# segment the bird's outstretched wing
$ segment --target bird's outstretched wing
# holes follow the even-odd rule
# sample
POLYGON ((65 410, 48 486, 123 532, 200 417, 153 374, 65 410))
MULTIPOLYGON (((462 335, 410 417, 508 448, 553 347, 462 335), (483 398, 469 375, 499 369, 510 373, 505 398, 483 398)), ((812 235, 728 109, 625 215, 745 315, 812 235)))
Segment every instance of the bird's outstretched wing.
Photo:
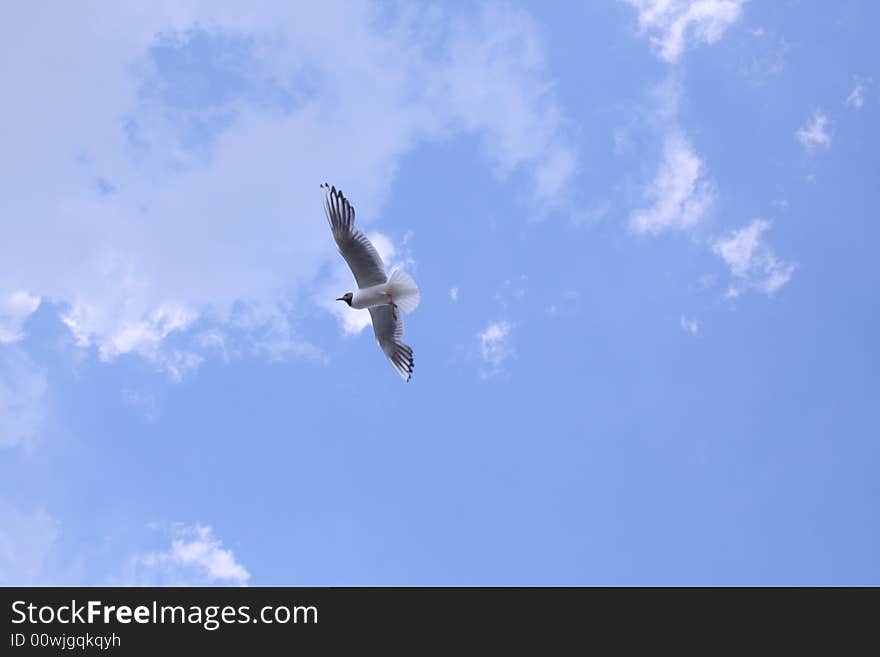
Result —
MULTIPOLYGON (((387 282, 384 264, 375 248, 364 234, 354 226, 355 211, 341 191, 326 184, 321 185, 325 210, 335 240, 341 254, 348 264, 353 273, 359 288, 363 288, 387 282)), ((406 381, 410 380, 414 367, 413 350, 402 342, 404 331, 402 312, 394 313, 390 305, 383 305, 369 308, 375 335, 379 345, 399 375, 406 381)))
POLYGON ((404 326, 401 312, 393 313, 390 305, 369 307, 375 336, 380 346, 400 376, 406 381, 410 380, 414 367, 413 353, 412 348, 403 343, 404 326))
POLYGON ((324 183, 321 187, 322 191, 324 207, 335 241, 341 254, 351 269, 359 288, 364 288, 383 283, 387 281, 384 263, 376 250, 364 233, 354 227, 355 211, 341 191, 324 183))

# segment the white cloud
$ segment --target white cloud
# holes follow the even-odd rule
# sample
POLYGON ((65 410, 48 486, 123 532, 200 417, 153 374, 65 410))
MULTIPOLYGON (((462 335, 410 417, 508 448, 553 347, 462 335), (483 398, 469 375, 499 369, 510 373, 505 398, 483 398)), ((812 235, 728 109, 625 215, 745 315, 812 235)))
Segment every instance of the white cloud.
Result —
POLYGON ((868 80, 857 77, 855 85, 853 89, 846 100, 846 105, 860 110, 864 104, 864 96, 866 88, 870 81, 868 80))
POLYGON ((448 63, 433 75, 418 79, 429 88, 430 104, 425 110, 428 116, 448 114, 450 126, 480 135, 497 174, 503 177, 517 168, 526 167, 532 171, 532 192, 538 209, 558 207, 566 198, 565 189, 575 173, 577 158, 566 135, 564 115, 552 94, 552 86, 544 76, 545 62, 537 27, 526 13, 506 5, 486 4, 478 20, 458 18, 454 19, 447 49, 448 63))
POLYGON ((726 262, 735 281, 728 289, 727 298, 735 298, 740 296, 746 287, 758 289, 768 295, 772 295, 789 281, 795 269, 795 265, 784 261, 775 256, 771 249, 762 243, 762 236, 771 225, 766 220, 756 219, 747 226, 732 232, 727 236, 717 239, 713 245, 713 251, 726 262))
POLYGON ((630 227, 638 233, 656 234, 666 230, 691 228, 697 224, 714 203, 716 196, 714 184, 706 176, 705 165, 686 138, 674 130, 666 139, 663 151, 663 159, 655 177, 645 190, 644 194, 651 206, 631 213, 630 227))
POLYGON ((36 509, 30 513, 0 499, 0 586, 24 586, 53 585, 45 580, 46 568, 56 544, 59 534, 57 522, 43 509, 36 509))
MULTIPOLYGON (((326 180, 344 188, 357 206, 360 226, 368 227, 384 207, 400 159, 420 144, 462 133, 476 136, 497 175, 525 172, 536 206, 562 202, 577 159, 565 136, 565 119, 547 82, 538 31, 524 11, 491 7, 468 18, 440 9, 409 8, 387 15, 380 5, 358 2, 323 3, 320 9, 292 12, 281 4, 254 11, 237 3, 182 2, 171 5, 124 5, 109 15, 98 7, 47 13, 23 3, 7 19, 19 28, 7 34, 6 48, 17 56, 0 61, 4 81, 20 95, 0 109, 0 137, 8 163, 0 205, 4 238, 0 244, 5 279, 16 287, 0 286, 0 299, 20 289, 58 305, 78 344, 93 347, 104 361, 129 353, 140 354, 177 379, 209 354, 196 337, 208 330, 282 328, 282 337, 265 348, 275 354, 316 354, 291 325, 292 311, 314 300, 317 276, 338 259, 321 212, 318 184, 326 180), (235 319, 244 312, 265 322, 244 327, 235 319), (232 57, 198 55, 207 46, 232 57)), ((0 307, 0 332, 6 341, 19 339, 29 303, 0 307)))
MULTIPOLYGON (((663 155, 656 174, 643 191, 646 204, 630 213, 629 224, 633 231, 640 234, 657 234, 669 230, 688 230, 697 226, 718 201, 716 183, 708 176, 707 167, 687 137, 681 125, 679 110, 683 91, 678 78, 673 72, 652 90, 651 121, 663 139, 663 155)), ((730 267, 734 280, 727 293, 728 298, 735 298, 749 287, 772 295, 789 281, 796 265, 779 260, 767 246, 761 244, 761 235, 770 224, 759 220, 747 227, 705 244, 724 259, 730 267)), ((634 0, 631 4, 636 4, 660 21, 660 17, 683 11, 686 3, 673 1, 641 2, 634 0)), ((681 317, 681 328, 695 335, 700 331, 699 321, 681 317)), ((699 3, 689 4, 690 9, 699 4, 705 9, 725 4, 713 2, 699 3)), ((732 14, 731 22, 738 17, 740 3, 736 3, 736 15, 732 14)), ((706 277, 700 285, 706 285, 706 277)))
MULTIPOLYGON (((135 353, 153 362, 159 370, 167 373, 172 380, 180 381, 185 373, 197 367, 203 359, 200 355, 186 351, 164 349, 163 340, 171 333, 185 329, 196 319, 197 314, 188 308, 169 304, 159 306, 146 317, 116 322, 114 332, 98 343, 98 351, 101 361, 108 362, 121 354, 135 353)), ((59 318, 70 330, 78 346, 88 347, 94 334, 90 329, 104 320, 100 315, 113 310, 100 305, 79 305, 71 308, 59 318)))
POLYGON ((158 586, 246 585, 251 575, 236 559, 232 551, 225 548, 220 540, 209 526, 196 525, 188 527, 180 526, 173 530, 171 545, 167 550, 134 556, 129 565, 130 571, 126 579, 135 585, 158 586))
POLYGON ((659 57, 668 62, 675 62, 689 46, 701 43, 712 44, 718 41, 723 35, 728 26, 737 21, 741 16, 743 0, 625 0, 637 10, 640 30, 650 35, 650 40, 656 50, 659 57))
POLYGON ((40 304, 40 298, 30 295, 27 291, 18 290, 0 298, 0 344, 16 342, 23 337, 22 327, 27 318, 36 311, 40 304))
POLYGON ((483 364, 480 373, 482 378, 486 379, 501 373, 504 363, 515 353, 510 343, 511 325, 506 321, 499 321, 490 324, 479 334, 480 354, 483 364))
POLYGON ((44 421, 46 401, 47 379, 45 370, 32 362, 25 352, 14 346, 0 346, 0 447, 28 444, 38 437, 39 430, 44 421))
POLYGON ((61 524, 43 508, 23 509, 0 497, 0 586, 41 586, 110 584, 129 586, 170 586, 247 585, 251 574, 236 559, 232 551, 226 548, 210 527, 201 525, 172 527, 169 538, 171 543, 165 549, 139 553, 121 562, 112 557, 108 566, 108 554, 101 549, 61 544, 61 524))
POLYGON ((457 302, 458 300, 459 292, 459 288, 457 287, 452 287, 449 292, 449 295, 452 302, 457 302))
POLYGON ((684 316, 680 317, 680 327, 684 330, 692 335, 697 335, 699 332, 701 327, 699 322, 695 319, 689 319, 684 316))
POLYGON ((804 148, 811 151, 819 147, 830 147, 832 140, 832 136, 829 131, 829 118, 821 110, 817 110, 809 121, 802 127, 796 133, 797 138, 804 148))
POLYGON ((717 241, 714 247, 715 252, 725 260, 734 276, 742 277, 746 276, 752 267, 754 255, 760 243, 761 234, 769 227, 768 222, 761 220, 755 220, 747 227, 733 232, 731 236, 717 241))

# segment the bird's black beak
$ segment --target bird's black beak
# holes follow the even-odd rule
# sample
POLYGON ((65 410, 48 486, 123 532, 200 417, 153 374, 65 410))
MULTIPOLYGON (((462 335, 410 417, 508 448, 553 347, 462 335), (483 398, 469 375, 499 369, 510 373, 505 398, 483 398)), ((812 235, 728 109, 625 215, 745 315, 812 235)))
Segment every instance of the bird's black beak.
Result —
POLYGON ((345 298, 343 297, 341 297, 336 299, 338 301, 345 301, 345 298))

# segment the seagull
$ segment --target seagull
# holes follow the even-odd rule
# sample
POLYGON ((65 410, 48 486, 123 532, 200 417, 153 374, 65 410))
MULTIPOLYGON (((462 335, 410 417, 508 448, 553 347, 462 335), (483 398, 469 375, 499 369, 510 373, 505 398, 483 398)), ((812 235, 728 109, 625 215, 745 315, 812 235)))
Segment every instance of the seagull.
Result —
POLYGON ((403 343, 404 326, 402 315, 413 311, 420 303, 420 292, 414 280, 404 271, 396 269, 387 277, 381 257, 365 234, 354 227, 355 211, 341 191, 324 183, 321 187, 324 207, 337 247, 353 273, 358 286, 356 292, 348 292, 335 300, 344 302, 354 309, 369 309, 375 336, 380 347, 404 381, 410 381, 414 366, 413 352, 411 347, 403 343))

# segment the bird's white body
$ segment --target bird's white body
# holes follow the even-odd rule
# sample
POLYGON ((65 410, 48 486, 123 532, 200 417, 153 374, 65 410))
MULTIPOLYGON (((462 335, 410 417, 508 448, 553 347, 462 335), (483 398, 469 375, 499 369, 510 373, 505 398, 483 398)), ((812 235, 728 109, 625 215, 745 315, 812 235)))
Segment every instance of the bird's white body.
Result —
POLYGON ((355 309, 364 309, 377 306, 391 304, 392 297, 389 291, 390 286, 390 282, 380 284, 376 285, 354 291, 352 295, 351 307, 355 309))
POLYGON ((352 293, 351 308, 362 309, 385 305, 391 305, 405 313, 410 313, 419 305, 420 299, 419 289, 409 274, 399 269, 395 269, 387 281, 359 289, 352 293))

